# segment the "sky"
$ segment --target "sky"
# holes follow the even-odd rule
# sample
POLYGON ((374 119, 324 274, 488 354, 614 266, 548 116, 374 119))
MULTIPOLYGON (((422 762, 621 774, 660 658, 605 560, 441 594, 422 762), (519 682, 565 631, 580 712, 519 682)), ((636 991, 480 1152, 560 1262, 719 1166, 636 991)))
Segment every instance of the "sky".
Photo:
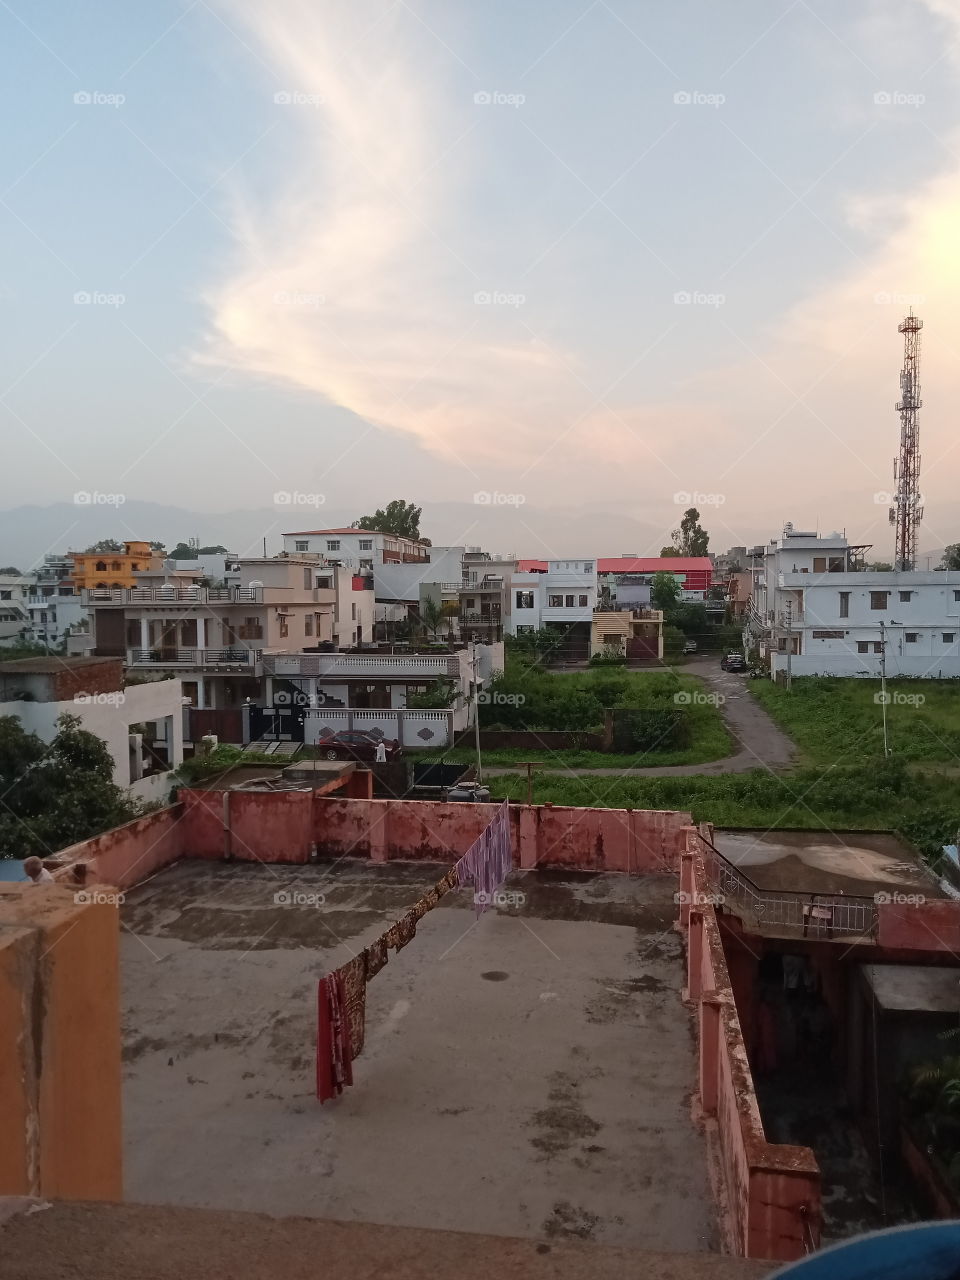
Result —
POLYGON ((960 343, 954 302, 960 283, 960 0, 870 0, 843 6, 780 0, 654 5, 625 0, 488 0, 153 0, 153 4, 7 0, 0 4, 0 90, 4 119, 0 241, 0 432, 4 441, 0 505, 152 501, 207 512, 288 507, 291 527, 323 526, 323 508, 367 512, 391 499, 498 506, 529 523, 529 554, 612 554, 599 514, 595 547, 543 546, 537 513, 601 505, 650 525, 652 555, 691 502, 702 510, 715 549, 774 536, 788 518, 800 527, 843 528, 890 558, 887 504, 898 437, 899 322, 911 307, 923 318, 923 547, 960 540, 953 479, 960 456, 951 407, 960 391, 960 343))

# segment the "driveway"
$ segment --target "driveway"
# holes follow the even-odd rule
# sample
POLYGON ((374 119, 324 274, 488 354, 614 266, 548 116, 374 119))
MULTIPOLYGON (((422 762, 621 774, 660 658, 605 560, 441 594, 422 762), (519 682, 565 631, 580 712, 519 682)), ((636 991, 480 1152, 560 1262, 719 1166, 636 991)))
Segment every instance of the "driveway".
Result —
MULTIPOLYGON (((723 720, 736 745, 734 753, 722 759, 693 765, 610 769, 561 767, 551 771, 576 776, 672 776, 717 775, 745 772, 758 768, 777 770, 788 768, 795 762, 796 745, 777 725, 749 691, 750 677, 721 670, 719 656, 695 658, 683 665, 682 672, 700 678, 709 691, 721 697, 720 709, 723 720)), ((484 767, 484 776, 508 775, 517 773, 516 767, 484 767)))

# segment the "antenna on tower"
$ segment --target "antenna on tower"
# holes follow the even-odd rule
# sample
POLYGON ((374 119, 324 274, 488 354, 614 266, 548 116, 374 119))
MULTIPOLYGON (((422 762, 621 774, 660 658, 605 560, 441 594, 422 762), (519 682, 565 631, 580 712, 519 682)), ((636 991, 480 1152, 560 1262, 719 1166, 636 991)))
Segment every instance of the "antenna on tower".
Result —
POLYGON ((895 404, 901 420, 900 451, 894 462, 895 492, 889 514, 890 523, 895 525, 895 545, 894 566, 896 570, 909 571, 915 569, 918 527, 923 515, 919 485, 921 459, 919 451, 918 412, 922 405, 919 376, 922 320, 914 316, 912 311, 898 326, 898 332, 904 334, 904 357, 900 377, 901 399, 895 404))

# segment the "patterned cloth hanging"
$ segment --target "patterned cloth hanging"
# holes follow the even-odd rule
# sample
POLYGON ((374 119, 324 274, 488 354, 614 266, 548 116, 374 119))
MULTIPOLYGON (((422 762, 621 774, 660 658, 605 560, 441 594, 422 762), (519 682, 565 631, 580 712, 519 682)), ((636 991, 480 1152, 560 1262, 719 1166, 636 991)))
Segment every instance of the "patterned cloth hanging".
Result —
POLYGON ((321 1103, 342 1093, 344 1088, 352 1084, 352 1056, 345 1010, 345 995, 342 975, 337 971, 320 979, 318 985, 318 1014, 316 1080, 317 1096, 321 1103))
POLYGON ((495 894, 512 870, 512 850, 508 802, 504 801, 494 818, 455 866, 458 883, 462 886, 473 883, 474 889, 474 900, 478 917, 493 902, 495 894))

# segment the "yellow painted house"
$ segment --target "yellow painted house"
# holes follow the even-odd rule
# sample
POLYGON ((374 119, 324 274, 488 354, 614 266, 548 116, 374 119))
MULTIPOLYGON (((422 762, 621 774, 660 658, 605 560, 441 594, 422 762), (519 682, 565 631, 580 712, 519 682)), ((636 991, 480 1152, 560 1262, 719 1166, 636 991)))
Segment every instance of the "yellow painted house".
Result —
POLYGON ((70 553, 73 563, 72 579, 75 590, 101 588, 132 588, 138 584, 133 574, 159 568, 164 558, 162 554, 152 551, 148 541, 129 541, 123 543, 124 550, 120 552, 70 553))

